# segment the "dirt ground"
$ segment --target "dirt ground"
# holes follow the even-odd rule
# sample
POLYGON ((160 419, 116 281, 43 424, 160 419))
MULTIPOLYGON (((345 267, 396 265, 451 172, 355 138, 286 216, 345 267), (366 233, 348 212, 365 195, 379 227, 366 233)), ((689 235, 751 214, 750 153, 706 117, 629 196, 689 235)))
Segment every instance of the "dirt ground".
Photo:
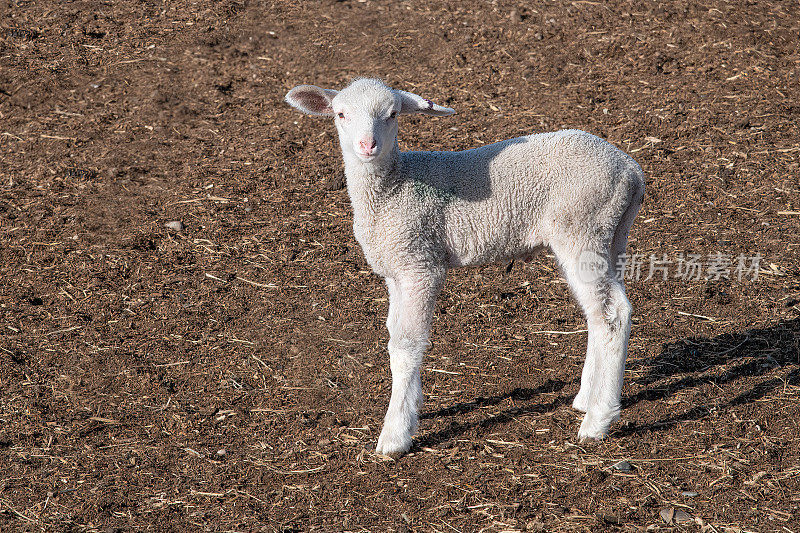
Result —
POLYGON ((800 531, 800 5, 793 1, 416 1, 0 1, 0 531, 666 531, 800 531), (299 114, 282 101, 287 90, 302 82, 335 88, 366 74, 458 110, 448 118, 411 117, 401 120, 401 148, 458 150, 528 133, 576 127, 603 137, 635 156, 646 172, 647 196, 628 249, 644 258, 641 277, 627 281, 635 312, 621 418, 603 443, 577 443, 580 414, 571 409, 585 350, 585 323, 550 257, 452 272, 437 307, 432 347, 424 364, 425 408, 412 452, 395 462, 373 454, 389 392, 385 288, 368 267, 352 234, 352 218, 333 124, 299 114), (678 272, 680 256, 699 255, 703 274, 686 280, 678 272), (758 271, 736 276, 736 257, 761 256, 758 271), (650 256, 668 259, 668 279, 649 275, 650 256), (714 257, 733 258, 727 274, 712 271, 714 257))

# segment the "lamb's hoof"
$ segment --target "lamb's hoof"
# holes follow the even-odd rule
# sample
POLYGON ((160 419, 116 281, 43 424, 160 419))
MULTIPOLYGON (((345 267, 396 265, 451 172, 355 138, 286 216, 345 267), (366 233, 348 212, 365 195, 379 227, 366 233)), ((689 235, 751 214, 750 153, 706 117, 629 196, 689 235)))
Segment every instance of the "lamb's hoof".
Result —
POLYGON ((411 435, 406 436, 398 433, 388 432, 384 429, 379 437, 376 449, 376 454, 387 456, 395 459, 401 457, 410 450, 412 442, 411 435))
POLYGON ((619 418, 618 412, 612 411, 606 414, 598 416, 593 412, 588 412, 584 417, 578 432, 578 438, 581 442, 592 441, 602 441, 607 435, 611 424, 619 418))
POLYGON ((602 433, 586 432, 582 430, 579 430, 578 435, 578 440, 580 443, 584 443, 588 444, 593 443, 598 443, 604 440, 607 435, 602 433))

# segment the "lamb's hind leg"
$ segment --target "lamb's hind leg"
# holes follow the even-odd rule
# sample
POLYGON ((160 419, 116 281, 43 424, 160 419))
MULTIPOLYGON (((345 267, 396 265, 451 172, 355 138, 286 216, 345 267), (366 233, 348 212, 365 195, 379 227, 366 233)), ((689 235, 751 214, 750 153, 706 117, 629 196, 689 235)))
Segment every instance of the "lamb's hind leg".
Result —
MULTIPOLYGON (((629 232, 642 204, 643 186, 639 186, 634 192, 630 203, 618 223, 610 245, 608 265, 612 275, 619 277, 617 270, 619 258, 625 253, 629 232)), ((597 336, 602 327, 589 328, 586 359, 582 374, 580 389, 573 402, 573 407, 583 412, 587 412, 589 405, 589 397, 595 369, 597 364, 594 358, 597 352, 597 336)), ((624 287, 620 281, 622 288, 622 303, 628 302, 624 295, 624 287)))
POLYGON ((444 279, 444 273, 429 277, 398 279, 388 282, 390 293, 390 310, 387 322, 390 334, 390 339, 388 347, 392 377, 392 392, 383 427, 376 450, 380 454, 396 456, 401 455, 410 449, 412 436, 417 430, 418 410, 422 402, 422 396, 420 373, 423 356, 428 344, 431 322, 436 299, 444 279))
POLYGON ((621 282, 615 277, 614 269, 609 263, 609 254, 603 251, 574 253, 574 250, 556 249, 556 253, 562 265, 567 281, 585 313, 589 335, 586 361, 584 365, 580 390, 573 405, 586 413, 578 435, 582 439, 588 438, 599 439, 606 435, 611 424, 619 418, 621 393, 630 328, 631 307, 621 282), (597 265, 591 269, 587 264, 593 262, 597 265))

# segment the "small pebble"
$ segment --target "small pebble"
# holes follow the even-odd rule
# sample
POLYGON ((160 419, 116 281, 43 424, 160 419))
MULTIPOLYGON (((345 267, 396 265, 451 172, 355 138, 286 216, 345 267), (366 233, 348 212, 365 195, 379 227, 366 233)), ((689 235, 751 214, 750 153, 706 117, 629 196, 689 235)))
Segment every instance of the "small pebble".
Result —
POLYGON ((227 454, 226 450, 224 449, 219 449, 216 453, 217 457, 222 458, 224 458, 227 454))
POLYGON ((663 521, 668 524, 679 524, 688 522, 692 521, 691 516, 685 511, 681 509, 669 508, 665 508, 660 510, 659 514, 663 521))
POLYGON ((694 497, 698 496, 698 493, 693 491, 682 491, 682 493, 681 494, 686 497, 694 497))
POLYGON ((171 221, 164 224, 164 226, 168 229, 176 231, 182 231, 186 228, 185 227, 182 221, 171 221))
POLYGON ((540 532, 544 530, 544 523, 538 520, 532 520, 534 521, 529 521, 526 525, 526 531, 529 531, 540 532))
POLYGON ((622 472, 628 472, 632 471, 633 467, 632 466, 628 461, 624 460, 616 463, 611 466, 612 469, 615 470, 622 472))

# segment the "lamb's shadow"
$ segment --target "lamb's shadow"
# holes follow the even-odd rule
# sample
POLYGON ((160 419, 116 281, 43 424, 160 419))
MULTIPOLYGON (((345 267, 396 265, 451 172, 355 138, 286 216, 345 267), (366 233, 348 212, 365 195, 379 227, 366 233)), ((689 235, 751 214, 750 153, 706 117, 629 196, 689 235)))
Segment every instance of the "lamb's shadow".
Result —
MULTIPOLYGON (((755 402, 781 387, 800 384, 800 317, 765 328, 757 328, 710 338, 702 337, 688 338, 664 345, 661 353, 653 359, 633 361, 628 365, 631 372, 642 375, 631 382, 646 386, 643 390, 623 398, 623 411, 642 401, 661 401, 685 389, 701 386, 711 381, 720 387, 742 379, 764 377, 735 396, 720 402, 719 397, 710 397, 707 402, 653 422, 638 424, 629 420, 626 425, 612 430, 611 436, 620 436, 668 429, 680 422, 701 419, 711 413, 713 408, 721 408, 755 402), (777 367, 788 370, 777 375, 773 370, 777 367)), ((509 399, 525 403, 502 411, 480 421, 463 423, 453 421, 448 427, 422 436, 415 444, 415 449, 440 444, 475 428, 488 429, 510 422, 516 417, 530 413, 546 413, 571 404, 572 397, 560 395, 545 403, 528 403, 544 393, 556 393, 578 381, 577 377, 569 382, 551 379, 533 389, 515 389, 508 393, 461 403, 437 411, 421 414, 420 419, 432 419, 465 414, 480 408, 495 405, 509 399)))
POLYGON ((642 377, 634 378, 632 382, 646 387, 642 390, 623 399, 623 410, 635 405, 643 400, 652 401, 664 400, 682 390, 697 387, 712 382, 719 387, 744 379, 755 383, 746 385, 743 391, 730 399, 723 389, 718 395, 708 397, 708 401, 650 423, 636 424, 631 422, 619 429, 612 431, 612 435, 624 435, 666 429, 684 421, 700 420, 715 410, 755 402, 779 388, 800 383, 800 317, 763 328, 755 328, 736 333, 720 335, 712 338, 694 337, 667 344, 656 359, 631 362, 628 366, 633 373, 643 373, 642 377), (783 372, 775 373, 775 368, 787 369, 783 372))
MULTIPOLYGON (((502 411, 480 421, 459 423, 453 420, 447 428, 421 436, 415 443, 414 449, 429 446, 433 446, 452 439, 461 435, 474 428, 487 429, 510 422, 516 417, 526 414, 551 412, 562 406, 567 405, 572 401, 569 397, 559 396, 546 403, 529 404, 516 406, 502 411)), ((548 379, 545 383, 533 389, 527 388, 515 388, 511 392, 490 397, 478 397, 473 401, 459 403, 453 406, 436 411, 421 414, 419 419, 433 419, 457 415, 462 415, 483 407, 492 406, 511 399, 516 402, 528 402, 545 394, 561 391, 566 386, 577 382, 577 380, 567 381, 548 379)))

